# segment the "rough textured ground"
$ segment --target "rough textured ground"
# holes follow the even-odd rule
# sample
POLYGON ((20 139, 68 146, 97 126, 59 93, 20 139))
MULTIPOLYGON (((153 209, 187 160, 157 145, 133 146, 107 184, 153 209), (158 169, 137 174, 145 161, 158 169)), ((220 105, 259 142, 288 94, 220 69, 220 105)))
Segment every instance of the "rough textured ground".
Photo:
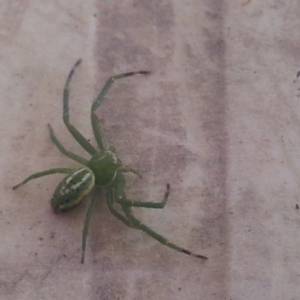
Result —
POLYGON ((129 300, 138 299, 221 299, 299 299, 300 258, 299 211, 300 139, 299 64, 300 5, 299 1, 238 1, 156 1, 78 1, 4 0, 0 7, 0 58, 1 62, 0 101, 1 198, 0 203, 0 299, 10 300, 73 299, 129 300), (80 264, 81 233, 86 205, 64 215, 54 215, 48 201, 60 179, 58 175, 36 180, 16 191, 11 190, 12 186, 31 173, 56 166, 75 167, 75 163, 60 154, 50 140, 46 124, 50 122, 67 149, 88 157, 70 136, 62 122, 62 90, 68 71, 79 57, 84 62, 78 69, 71 86, 71 120, 94 143, 89 118, 90 104, 107 78, 114 74, 143 69, 153 72, 148 77, 138 76, 116 82, 98 112, 108 142, 116 148, 122 160, 138 169, 144 175, 141 181, 129 176, 128 194, 135 199, 160 201, 167 181, 173 186, 169 202, 164 210, 136 209, 136 216, 174 242, 210 257, 206 262, 189 257, 166 248, 142 233, 125 227, 109 213, 102 198, 92 220, 85 265, 80 264))

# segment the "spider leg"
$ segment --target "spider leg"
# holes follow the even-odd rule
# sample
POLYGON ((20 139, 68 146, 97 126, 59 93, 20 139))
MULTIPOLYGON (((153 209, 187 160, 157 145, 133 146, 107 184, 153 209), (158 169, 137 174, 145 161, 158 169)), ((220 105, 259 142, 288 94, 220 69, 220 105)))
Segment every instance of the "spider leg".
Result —
POLYGON ((134 201, 127 198, 124 192, 120 193, 116 193, 119 195, 116 200, 117 203, 121 204, 121 206, 132 207, 152 208, 157 209, 163 209, 166 204, 167 201, 170 193, 170 186, 168 183, 166 186, 166 192, 165 192, 163 200, 160 202, 154 202, 150 201, 146 202, 140 201, 134 201))
POLYGON ((82 235, 82 252, 81 261, 82 265, 84 263, 86 246, 86 241, 88 234, 89 226, 91 219, 93 213, 95 209, 98 202, 99 197, 94 197, 91 201, 87 211, 86 214, 82 235))
POLYGON ((114 200, 113 190, 111 189, 109 189, 106 194, 106 198, 108 207, 111 213, 116 217, 122 222, 129 227, 131 227, 131 223, 122 215, 115 209, 113 205, 114 203, 113 198, 114 200))
POLYGON ((69 158, 83 165, 87 165, 88 162, 89 161, 81 157, 70 151, 66 150, 62 144, 60 143, 56 137, 54 132, 50 124, 48 124, 49 131, 50 135, 50 137, 52 141, 60 151, 63 154, 69 158))
POLYGON ((64 89, 63 96, 63 120, 67 128, 71 134, 76 140, 86 151, 92 155, 96 154, 97 152, 96 150, 82 134, 70 123, 69 116, 69 86, 76 67, 81 63, 81 59, 79 59, 75 64, 71 70, 67 78, 64 89))
POLYGON ((91 121, 94 134, 96 141, 98 145, 99 149, 103 151, 106 147, 105 141, 103 135, 101 128, 100 123, 97 117, 93 111, 91 113, 91 121))
MULTIPOLYGON (((96 196, 91 202, 86 214, 83 231, 82 234, 82 250, 81 263, 83 264, 84 262, 86 246, 86 241, 88 233, 90 221, 92 216, 93 212, 95 209, 98 199, 96 196)), ((113 207, 113 191, 109 188, 106 193, 107 204, 109 209, 111 213, 126 225, 130 227, 131 227, 131 223, 123 216, 113 207)))
POLYGON ((141 178, 142 178, 142 176, 138 171, 134 169, 129 166, 124 166, 121 168, 117 170, 124 173, 127 172, 132 173, 136 175, 141 178))
POLYGON ((33 179, 34 179, 45 176, 53 174, 59 174, 57 173, 64 174, 68 174, 73 171, 74 171, 74 169, 66 168, 52 168, 54 169, 50 169, 43 171, 35 173, 26 178, 20 183, 16 185, 12 188, 14 190, 25 184, 29 181, 33 179))
POLYGON ((146 75, 150 73, 149 71, 136 71, 138 72, 133 72, 125 73, 113 76, 108 79, 97 97, 94 101, 92 105, 91 112, 91 121, 94 134, 98 145, 101 150, 105 149, 105 142, 102 133, 100 125, 95 114, 96 109, 99 107, 103 100, 107 92, 115 80, 120 79, 126 77, 132 76, 137 74, 141 74, 146 75))
POLYGON ((124 191, 125 190, 126 180, 123 174, 119 173, 116 178, 114 187, 115 191, 114 200, 122 206, 131 207, 139 207, 150 208, 163 209, 166 204, 167 201, 170 193, 170 186, 169 182, 166 186, 166 189, 163 200, 160 202, 156 202, 150 201, 146 202, 140 201, 134 201, 127 198, 124 191))
POLYGON ((123 205, 122 204, 122 208, 129 221, 130 221, 133 227, 139 230, 143 231, 156 240, 160 243, 170 248, 194 257, 200 258, 205 260, 208 259, 207 257, 199 254, 194 253, 173 243, 172 243, 167 239, 150 228, 134 217, 132 213, 131 208, 123 205))
POLYGON ((142 202, 149 206, 142 206, 140 201, 131 201, 127 199, 124 191, 126 182, 125 178, 123 174, 118 174, 117 178, 116 178, 114 187, 115 191, 115 199, 114 200, 120 204, 122 209, 124 213, 131 225, 131 227, 143 231, 156 240, 160 243, 170 248, 175 250, 186 254, 191 256, 203 259, 207 259, 207 257, 199 254, 196 254, 171 242, 167 239, 150 228, 134 217, 131 210, 131 206, 147 207, 154 208, 163 208, 159 206, 164 206, 168 198, 170 191, 170 186, 171 185, 167 184, 167 189, 165 193, 163 201, 160 203, 146 202, 142 202), (133 203, 133 205, 129 204, 133 203))

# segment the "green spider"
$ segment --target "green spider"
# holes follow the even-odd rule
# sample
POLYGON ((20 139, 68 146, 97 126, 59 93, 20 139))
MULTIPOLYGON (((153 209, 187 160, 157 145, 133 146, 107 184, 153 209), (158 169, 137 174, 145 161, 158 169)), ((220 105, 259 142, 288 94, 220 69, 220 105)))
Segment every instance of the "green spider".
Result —
MULTIPOLYGON (((139 207, 160 209, 164 208, 170 193, 170 184, 166 184, 166 190, 162 202, 148 202, 134 201, 127 198, 125 194, 125 190, 126 182, 124 172, 130 172, 140 176, 138 172, 128 166, 124 166, 119 158, 117 157, 113 148, 107 147, 103 137, 100 125, 95 114, 96 109, 99 107, 103 100, 105 95, 115 80, 139 74, 146 75, 150 73, 149 71, 130 72, 110 77, 106 82, 95 101, 92 103, 91 112, 91 120, 93 131, 99 150, 92 146, 88 140, 70 123, 69 116, 69 86, 76 67, 81 63, 81 59, 75 63, 68 76, 65 84, 63 96, 63 120, 70 133, 81 146, 91 155, 91 159, 87 160, 65 149, 56 137, 50 124, 48 124, 51 139, 62 154, 82 165, 80 169, 62 168, 54 168, 32 174, 21 182, 13 187, 13 191, 29 181, 40 177, 59 173, 68 175, 59 183, 56 189, 51 200, 51 206, 55 213, 71 209, 80 204, 87 195, 92 191, 95 186, 102 188, 105 193, 107 206, 111 213, 127 226, 143 231, 162 244, 168 247, 189 255, 206 260, 208 258, 202 255, 193 253, 168 241, 168 240, 145 225, 134 216, 131 209, 133 207, 139 207), (114 207, 119 204, 119 210, 114 207)), ((86 213, 82 235, 82 250, 81 263, 84 263, 86 244, 90 221, 99 198, 95 196, 91 201, 86 213)))

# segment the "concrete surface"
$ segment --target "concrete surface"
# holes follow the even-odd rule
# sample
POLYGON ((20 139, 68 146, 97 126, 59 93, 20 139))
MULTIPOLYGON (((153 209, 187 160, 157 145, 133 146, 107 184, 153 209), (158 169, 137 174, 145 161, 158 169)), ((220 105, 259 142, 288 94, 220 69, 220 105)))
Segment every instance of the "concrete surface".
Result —
POLYGON ((1 138, 0 275, 0 299, 38 300, 45 299, 233 299, 300 299, 300 210, 295 207, 299 204, 300 158, 300 78, 295 77, 300 68, 300 1, 195 1, 114 1, 70 1, 4 0, 0 5, 1 113, 0 122, 1 138), (173 241, 210 258, 204 262, 168 249, 142 233, 125 227, 109 213, 102 200, 92 220, 85 265, 80 264, 81 233, 85 211, 84 206, 63 215, 53 215, 48 201, 62 176, 51 176, 36 180, 16 191, 11 190, 12 186, 33 172, 57 166, 76 167, 75 163, 59 153, 49 138, 46 124, 50 122, 67 148, 81 155, 87 156, 69 135, 62 122, 62 90, 68 71, 80 56, 84 62, 78 69, 71 86, 71 120, 93 142, 89 118, 90 104, 108 76, 122 72, 143 69, 151 69, 152 75, 128 78, 115 84, 98 112, 108 141, 115 146, 122 160, 140 170, 144 177, 142 182, 131 177, 128 194, 137 199, 160 199, 167 181, 172 184, 172 194, 165 210, 137 209, 135 215, 173 241))

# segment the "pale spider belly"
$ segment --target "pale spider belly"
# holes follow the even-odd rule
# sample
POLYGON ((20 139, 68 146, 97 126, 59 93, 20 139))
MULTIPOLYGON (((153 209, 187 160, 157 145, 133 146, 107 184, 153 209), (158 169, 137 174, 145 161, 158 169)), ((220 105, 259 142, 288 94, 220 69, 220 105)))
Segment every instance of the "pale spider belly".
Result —
POLYGON ((56 189, 51 200, 51 205, 54 211, 56 212, 68 210, 76 206, 81 203, 84 197, 93 189, 95 182, 95 178, 93 172, 89 168, 85 167, 74 171, 67 175, 60 183, 56 189))

